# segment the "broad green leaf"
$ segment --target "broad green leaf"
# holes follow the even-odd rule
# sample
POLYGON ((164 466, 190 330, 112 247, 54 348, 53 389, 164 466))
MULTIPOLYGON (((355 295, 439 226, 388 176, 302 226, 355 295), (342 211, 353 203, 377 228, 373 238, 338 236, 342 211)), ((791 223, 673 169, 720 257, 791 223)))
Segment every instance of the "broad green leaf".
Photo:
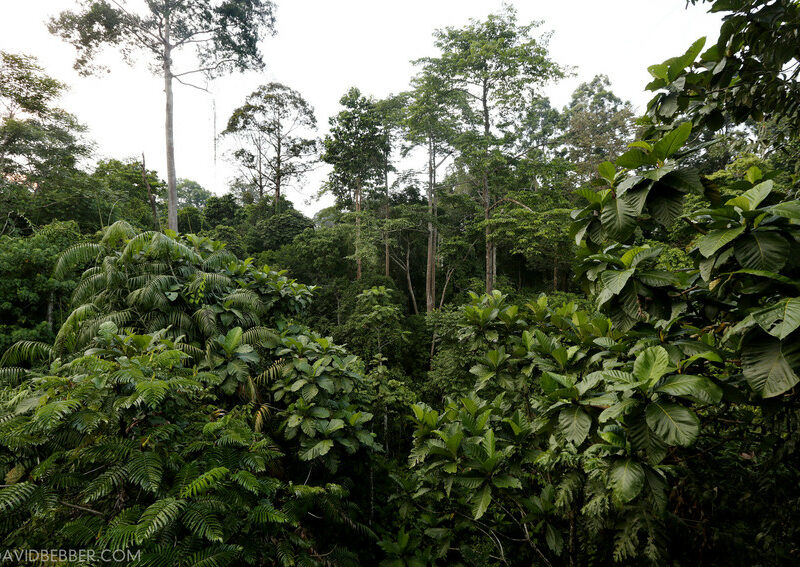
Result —
POLYGON ((633 268, 621 271, 613 270, 607 270, 601 273, 601 280, 604 286, 611 294, 615 295, 622 291, 622 290, 630 278, 633 274, 635 270, 633 268))
POLYGON ((679 374, 668 376, 654 391, 679 396, 689 396, 708 403, 719 403, 723 394, 722 389, 706 377, 700 376, 679 374))
POLYGON ((551 551, 557 555, 561 555, 563 548, 563 538, 561 532, 549 523, 547 523, 545 536, 547 545, 551 551))
POLYGON ((621 155, 616 160, 616 165, 627 169, 636 169, 643 166, 652 166, 656 165, 657 161, 655 157, 636 148, 632 148, 621 155))
POLYGON ((606 203, 601 212, 600 218, 603 228, 611 238, 620 241, 626 240, 636 227, 636 213, 627 201, 621 198, 616 198, 606 203))
POLYGON ((699 238, 697 242, 698 248, 701 254, 707 258, 732 241, 744 232, 745 228, 743 225, 735 228, 713 230, 699 238))
POLYGON ((757 166, 753 166, 748 169, 744 178, 751 183, 754 184, 761 180, 763 177, 762 171, 757 166))
POLYGON ((791 333, 800 326, 800 297, 784 299, 767 308, 757 311, 752 314, 753 318, 766 332, 779 339, 783 340, 791 333))
POLYGON ((603 423, 611 419, 616 419, 628 413, 636 406, 638 402, 631 398, 626 398, 604 410, 599 416, 599 421, 603 423))
POLYGON ((304 451, 301 450, 299 454, 299 458, 304 461, 308 461, 326 454, 332 449, 334 444, 333 440, 327 439, 316 442, 304 451))
POLYGON ((609 184, 613 185, 616 173, 616 169, 613 163, 608 161, 601 163, 598 167, 598 171, 601 177, 606 180, 609 184))
POLYGON ((706 37, 701 37, 700 39, 696 40, 684 54, 678 57, 668 61, 669 65, 668 72, 668 80, 671 82, 676 80, 684 71, 688 66, 692 65, 697 57, 701 52, 706 42, 706 37))
POLYGON ((794 200, 780 203, 766 209, 772 214, 786 218, 800 220, 800 200, 794 200))
POLYGON ((615 495, 621 502, 626 503, 630 501, 640 493, 644 485, 645 479, 644 469, 640 463, 630 458, 622 458, 614 461, 609 470, 609 481, 615 495))
POLYGON ((646 417, 647 425, 670 445, 688 446, 694 441, 699 432, 700 425, 699 420, 695 413, 686 407, 674 403, 658 401, 650 403, 646 409, 646 417))
POLYGON ((570 406, 561 410, 558 420, 561 432, 567 440, 572 442, 576 445, 580 445, 586 438, 590 430, 592 421, 590 416, 578 406, 570 406))
POLYGON ((473 512, 475 521, 483 516, 491 502, 492 498, 491 489, 489 485, 485 485, 476 495, 473 500, 473 512))
POLYGON ((637 379, 645 382, 650 385, 654 385, 668 370, 670 366, 669 356, 666 350, 660 346, 654 346, 643 350, 637 357, 634 363, 633 372, 637 379))
POLYGON ((240 345, 242 337, 243 332, 241 327, 235 327, 228 332, 224 340, 224 347, 227 353, 231 353, 240 345))
POLYGON ((753 390, 765 398, 773 397, 782 394, 795 386, 800 380, 796 372, 800 365, 800 342, 794 341, 790 343, 771 338, 766 338, 746 343, 742 351, 742 366, 744 375, 753 390))
POLYGON ((653 153, 658 159, 663 160, 677 152, 683 146, 690 136, 692 128, 691 122, 685 122, 675 129, 668 133, 657 142, 654 145, 653 153))
POLYGON ((737 241, 735 247, 735 257, 744 268, 748 269, 775 272, 779 272, 786 263, 789 250, 789 243, 780 235, 773 232, 756 231, 737 241))
POLYGON ((738 196, 727 201, 725 204, 737 207, 745 211, 751 211, 757 208, 760 203, 770 194, 773 188, 773 180, 767 180, 755 186, 738 196))

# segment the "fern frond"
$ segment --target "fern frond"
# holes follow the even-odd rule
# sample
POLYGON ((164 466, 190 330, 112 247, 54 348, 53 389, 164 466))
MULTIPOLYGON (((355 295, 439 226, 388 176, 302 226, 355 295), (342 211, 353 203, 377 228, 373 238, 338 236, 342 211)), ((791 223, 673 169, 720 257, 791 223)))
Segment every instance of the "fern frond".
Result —
POLYGON ((147 508, 142 514, 136 527, 136 542, 140 544, 147 542, 150 537, 154 534, 177 521, 185 505, 184 501, 173 499, 175 498, 166 498, 158 500, 147 508))
POLYGON ((9 366, 16 366, 23 362, 34 363, 41 360, 51 360, 55 354, 52 346, 40 341, 19 341, 10 346, 0 359, 0 367, 9 366))
POLYGON ((193 497, 206 492, 219 483, 229 473, 229 469, 225 467, 216 467, 204 473, 197 478, 182 489, 180 495, 182 498, 193 497))
POLYGON ((280 339, 279 335, 272 330, 262 326, 256 326, 245 331, 242 336, 242 343, 257 346, 263 346, 267 348, 271 348, 279 343, 280 339))

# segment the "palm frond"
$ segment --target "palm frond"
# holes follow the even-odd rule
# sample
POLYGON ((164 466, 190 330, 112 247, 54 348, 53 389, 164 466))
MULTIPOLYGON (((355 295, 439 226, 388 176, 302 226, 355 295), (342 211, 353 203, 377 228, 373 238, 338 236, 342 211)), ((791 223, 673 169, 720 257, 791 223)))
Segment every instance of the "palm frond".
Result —
POLYGON ((111 248, 115 248, 122 242, 134 237, 138 231, 131 225, 127 221, 119 220, 106 228, 103 236, 101 242, 111 248))
POLYGON ((242 343, 251 345, 271 347, 277 344, 280 340, 279 335, 271 329, 261 326, 253 327, 245 331, 242 336, 242 343))
POLYGON ((105 247, 100 244, 84 242, 76 244, 66 249, 59 257, 53 271, 53 277, 56 279, 64 279, 71 269, 80 264, 85 264, 92 261, 96 261, 102 253, 106 251, 105 247))
POLYGON ((39 341, 19 341, 10 346, 5 352, 0 360, 0 367, 11 366, 15 366, 25 362, 32 363, 43 360, 49 360, 53 358, 54 352, 52 345, 39 341))

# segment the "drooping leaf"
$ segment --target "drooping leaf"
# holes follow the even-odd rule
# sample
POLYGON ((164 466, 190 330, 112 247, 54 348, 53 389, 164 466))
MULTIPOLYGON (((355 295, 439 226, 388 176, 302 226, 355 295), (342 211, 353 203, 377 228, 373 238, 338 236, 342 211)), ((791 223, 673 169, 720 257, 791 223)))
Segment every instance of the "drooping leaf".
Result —
POLYGON ((796 329, 800 326, 800 297, 796 297, 782 300, 775 304, 752 314, 754 319, 764 331, 779 339, 783 340, 796 329))
POLYGON ((645 477, 644 469, 640 463, 630 458, 621 458, 614 461, 609 470, 609 482, 615 495, 621 502, 626 503, 630 501, 640 493, 644 485, 645 477))
POLYGON ((657 142, 654 145, 653 153, 658 159, 663 160, 677 152, 683 146, 690 136, 692 129, 691 122, 685 122, 675 129, 668 133, 657 142))
POLYGON ((676 374, 666 378, 656 389, 655 391, 678 396, 689 396, 708 403, 718 403, 721 399, 723 394, 722 389, 706 377, 700 376, 681 374, 676 374))
POLYGON ((755 231, 737 241, 735 247, 735 257, 745 269, 778 272, 782 269, 786 262, 789 250, 789 243, 781 235, 774 232, 755 231))
POLYGON ((639 354, 635 360, 633 372, 638 380, 645 381, 650 385, 655 384, 668 370, 670 366, 669 356, 666 350, 660 346, 654 346, 646 349, 639 354))
POLYGON ((570 406, 561 410, 558 420, 561 432, 567 440, 572 442, 576 445, 581 444, 586 438, 590 430, 592 421, 590 416, 578 406, 570 406))
POLYGON ((748 341, 742 349, 742 366, 744 375, 751 387, 764 398, 777 396, 793 388, 800 380, 797 371, 800 366, 800 342, 794 341, 781 341, 770 337, 748 341))
POLYGON ((609 201, 603 208, 600 216, 603 228, 610 237, 616 240, 623 241, 627 239, 632 233, 636 226, 636 213, 624 198, 617 198, 609 201))
POLYGON ((707 258, 732 241, 744 232, 745 226, 733 227, 735 228, 713 230, 699 238, 697 242, 700 253, 707 258))
POLYGON ((699 432, 700 424, 697 415, 689 409, 681 405, 669 402, 658 401, 648 404, 646 411, 646 420, 649 427, 669 444, 674 445, 688 446, 694 441, 699 432))

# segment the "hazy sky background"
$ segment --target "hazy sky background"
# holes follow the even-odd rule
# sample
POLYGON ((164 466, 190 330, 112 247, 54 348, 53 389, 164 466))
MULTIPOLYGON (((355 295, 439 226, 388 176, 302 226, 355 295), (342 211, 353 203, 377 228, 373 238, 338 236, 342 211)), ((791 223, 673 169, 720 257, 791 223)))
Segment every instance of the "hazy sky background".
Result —
MULTIPOLYGON (((338 99, 352 85, 377 98, 405 90, 415 70, 410 60, 434 54, 432 32, 439 27, 464 25, 471 18, 483 18, 502 7, 502 0, 277 0, 277 35, 262 44, 267 66, 265 72, 228 75, 209 84, 210 94, 176 84, 176 160, 178 177, 194 179, 217 194, 224 193, 235 169, 226 161, 221 147, 214 158, 214 102, 217 131, 223 130, 230 114, 259 84, 277 80, 299 91, 314 106, 322 135, 327 131, 328 118, 338 111, 338 99)), ((650 97, 643 87, 649 82, 647 67, 683 52, 699 36, 715 40, 721 20, 703 6, 686 8, 684 0, 519 0, 510 3, 517 7, 520 22, 543 20, 542 30, 552 30, 551 56, 560 63, 574 66, 576 75, 544 90, 558 109, 567 103, 575 86, 599 73, 609 75, 615 93, 642 111, 650 97)), ((148 168, 156 169, 165 179, 163 80, 150 74, 143 60, 131 68, 112 52, 104 59, 112 71, 101 76, 82 77, 73 70, 74 48, 48 33, 45 22, 59 11, 77 6, 74 0, 0 0, 0 49, 34 55, 49 74, 71 86, 60 105, 89 127, 89 137, 97 143, 95 157, 127 158, 146 154, 148 168)), ((287 196, 308 215, 331 203, 328 198, 314 200, 325 172, 323 167, 309 176, 303 190, 290 189, 287 196)))

